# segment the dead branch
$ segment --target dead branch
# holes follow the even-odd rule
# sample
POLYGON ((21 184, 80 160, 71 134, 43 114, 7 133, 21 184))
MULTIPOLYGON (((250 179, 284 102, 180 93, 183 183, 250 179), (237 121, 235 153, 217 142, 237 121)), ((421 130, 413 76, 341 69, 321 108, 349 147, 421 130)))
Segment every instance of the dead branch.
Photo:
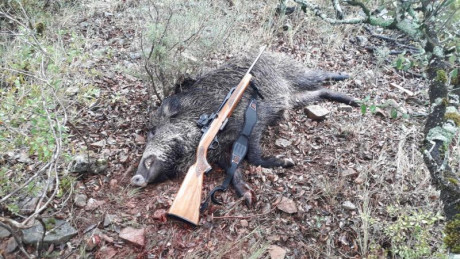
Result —
POLYGON ((339 3, 339 0, 332 0, 332 3, 334 8, 336 12, 336 16, 338 20, 343 20, 344 17, 343 12, 339 3))
POLYGON ((18 231, 13 230, 13 228, 9 225, 2 222, 0 217, 0 226, 7 230, 12 235, 16 242, 20 250, 26 257, 30 259, 35 258, 35 257, 29 254, 25 249, 22 242, 22 239, 17 232, 18 231))
POLYGON ((305 0, 295 0, 293 1, 299 4, 304 8, 307 8, 313 12, 314 14, 327 22, 331 24, 359 24, 365 22, 369 18, 363 17, 358 17, 350 19, 342 20, 334 19, 327 17, 327 15, 323 13, 320 7, 308 2, 305 0))

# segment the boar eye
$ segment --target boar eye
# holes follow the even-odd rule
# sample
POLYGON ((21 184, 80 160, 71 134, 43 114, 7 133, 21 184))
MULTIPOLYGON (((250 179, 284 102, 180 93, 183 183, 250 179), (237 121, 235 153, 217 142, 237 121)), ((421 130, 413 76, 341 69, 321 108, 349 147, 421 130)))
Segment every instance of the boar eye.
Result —
POLYGON ((147 138, 148 140, 152 139, 155 133, 155 128, 153 128, 149 130, 147 134, 147 138))
POLYGON ((145 158, 144 164, 147 170, 149 170, 152 164, 153 160, 152 158, 147 158, 146 160, 145 158))

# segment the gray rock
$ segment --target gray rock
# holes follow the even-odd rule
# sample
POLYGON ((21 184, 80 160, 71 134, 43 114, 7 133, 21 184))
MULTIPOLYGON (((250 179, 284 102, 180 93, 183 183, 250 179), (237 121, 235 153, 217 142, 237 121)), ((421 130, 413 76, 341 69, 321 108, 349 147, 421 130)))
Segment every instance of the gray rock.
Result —
POLYGON ((118 44, 121 46, 125 45, 126 41, 125 39, 118 39, 118 44))
MULTIPOLYGON (((70 239, 78 234, 77 230, 74 228, 67 222, 63 220, 56 220, 56 221, 52 230, 47 232, 43 241, 45 245, 46 244, 61 244, 66 242, 70 240, 70 239)), ((44 231, 42 226, 38 221, 33 227, 26 229, 22 230, 23 234, 23 242, 26 244, 37 244, 41 239, 44 231)))
POLYGON ((72 161, 69 165, 68 169, 70 172, 77 173, 91 173, 98 174, 104 172, 107 168, 107 161, 108 160, 99 158, 100 159, 92 158, 91 156, 89 162, 88 160, 88 156, 86 155, 81 155, 81 154, 75 156, 72 161))
POLYGON ((318 105, 311 105, 306 107, 307 115, 307 116, 313 120, 321 120, 325 118, 330 112, 326 109, 318 105))
POLYGON ((79 93, 80 89, 78 86, 71 86, 67 88, 66 91, 65 91, 68 96, 73 96, 79 93))
POLYGON ((2 238, 9 237, 11 234, 8 230, 2 227, 0 227, 0 238, 2 238))
POLYGON ((21 152, 18 157, 18 162, 23 163, 28 163, 32 162, 32 161, 29 156, 26 152, 21 152))
POLYGON ((91 60, 89 61, 88 61, 81 65, 82 69, 83 68, 89 69, 95 66, 96 62, 91 60))
POLYGON ((279 147, 285 148, 291 145, 292 143, 291 141, 281 138, 280 138, 275 141, 275 145, 279 147))
POLYGON ((353 107, 348 105, 339 105, 338 108, 339 111, 351 112, 353 109, 353 107))
POLYGON ((12 237, 8 239, 5 251, 7 253, 13 253, 16 249, 18 246, 18 245, 15 239, 13 238, 15 237, 12 237))
POLYGON ((356 207, 353 203, 349 201, 345 201, 342 205, 343 208, 347 210, 355 210, 356 208, 356 207))
POLYGON ((104 218, 104 222, 103 223, 104 227, 106 227, 110 225, 111 223, 112 225, 112 223, 116 217, 116 215, 110 214, 106 214, 104 218))
POLYGON ((86 208, 85 206, 85 210, 94 210, 98 208, 104 204, 105 204, 105 201, 101 201, 91 198, 90 198, 87 203, 86 208))
POLYGON ((24 214, 29 214, 33 213, 37 204, 39 199, 35 197, 26 197, 26 198, 19 202, 19 204, 18 204, 20 212, 24 214))
POLYGON ((460 259, 460 254, 449 253, 448 259, 460 259))
POLYGON ((129 53, 129 56, 130 58, 135 60, 136 59, 140 59, 141 57, 141 53, 137 52, 133 52, 129 53))
POLYGON ((88 197, 84 194, 77 194, 74 199, 74 202, 76 206, 81 208, 86 206, 87 198, 88 197))
POLYGON ((356 38, 358 45, 362 47, 367 45, 368 41, 367 37, 363 36, 356 36, 356 38))

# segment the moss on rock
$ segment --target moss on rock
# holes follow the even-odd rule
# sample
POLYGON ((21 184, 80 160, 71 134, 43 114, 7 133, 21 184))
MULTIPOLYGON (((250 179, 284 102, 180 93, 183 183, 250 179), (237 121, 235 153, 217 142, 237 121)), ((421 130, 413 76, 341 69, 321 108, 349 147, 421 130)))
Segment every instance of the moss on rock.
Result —
POLYGON ((446 224, 445 231, 446 237, 445 235, 444 241, 446 245, 450 250, 453 253, 460 253, 460 214, 456 214, 453 219, 446 224))

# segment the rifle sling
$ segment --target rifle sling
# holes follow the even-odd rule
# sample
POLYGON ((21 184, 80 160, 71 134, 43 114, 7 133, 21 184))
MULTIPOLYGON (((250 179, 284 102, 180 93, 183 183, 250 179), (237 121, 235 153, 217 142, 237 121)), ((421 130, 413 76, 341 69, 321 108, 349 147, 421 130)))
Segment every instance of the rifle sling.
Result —
POLYGON ((208 195, 206 199, 202 204, 200 210, 202 213, 208 206, 210 198, 213 203, 221 205, 223 204, 214 198, 214 194, 219 191, 221 192, 226 191, 232 180, 235 172, 247 153, 248 147, 249 137, 257 121, 257 103, 256 96, 261 94, 259 92, 251 81, 251 85, 254 90, 245 113, 245 119, 243 129, 240 133, 239 138, 233 143, 230 165, 226 170, 226 177, 223 183, 212 190, 208 195))

